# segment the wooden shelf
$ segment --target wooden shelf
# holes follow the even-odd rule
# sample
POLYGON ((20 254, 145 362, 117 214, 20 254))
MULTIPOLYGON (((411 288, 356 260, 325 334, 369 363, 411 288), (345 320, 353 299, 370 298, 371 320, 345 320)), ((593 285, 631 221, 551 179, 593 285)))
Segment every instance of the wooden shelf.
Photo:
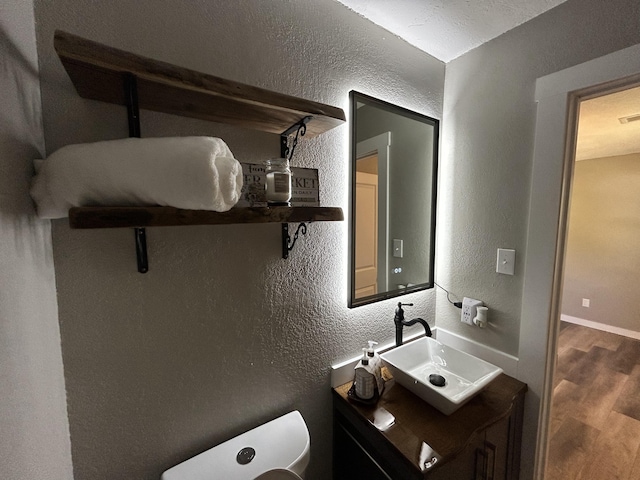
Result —
POLYGON ((80 229, 138 227, 167 226, 202 225, 218 225, 248 223, 278 223, 328 221, 340 221, 344 219, 342 209, 335 207, 289 207, 235 208, 225 212, 218 212, 202 210, 184 210, 171 207, 74 207, 69 210, 69 221, 71 228, 80 229))
POLYGON ((123 89, 124 75, 130 73, 136 76, 139 108, 218 122, 227 123, 262 131, 281 134, 307 116, 313 117, 307 124, 307 136, 312 137, 320 134, 345 122, 346 118, 343 109, 274 92, 168 64, 114 48, 61 31, 55 31, 54 47, 75 87, 80 97, 117 104, 126 105, 123 89))
MULTIPOLYGON (((54 47, 79 95, 84 98, 127 106, 130 136, 140 136, 138 108, 145 109, 205 120, 230 124, 280 135, 281 154, 286 155, 288 137, 304 125, 302 134, 311 137, 318 135, 345 122, 346 118, 343 109, 316 102, 302 99, 231 81, 144 57, 114 48, 62 31, 55 31, 54 47)), ((138 272, 144 273, 148 270, 145 227, 160 226, 215 225, 249 223, 282 223, 282 256, 287 259, 300 231, 304 235, 306 228, 303 222, 326 221, 342 221, 344 217, 341 208, 316 207, 235 208, 227 212, 216 212, 200 210, 184 210, 171 207, 98 206, 70 208, 69 221, 71 228, 82 229, 134 227, 138 272), (288 222, 301 223, 292 240, 288 232, 288 222)))

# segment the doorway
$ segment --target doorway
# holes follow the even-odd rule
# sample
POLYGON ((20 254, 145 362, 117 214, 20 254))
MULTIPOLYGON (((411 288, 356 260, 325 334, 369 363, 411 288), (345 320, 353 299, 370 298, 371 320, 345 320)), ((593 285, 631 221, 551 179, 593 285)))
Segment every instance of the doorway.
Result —
POLYGON ((634 220, 640 216, 640 191, 636 188, 640 174, 640 121, 640 87, 630 86, 624 89, 580 100, 575 157, 569 176, 570 191, 564 255, 560 318, 555 320, 558 335, 549 427, 549 451, 544 478, 548 480, 584 480, 608 478, 624 480, 640 478, 640 403, 637 399, 640 388, 640 329, 640 319, 635 309, 640 288, 635 281, 640 259, 637 247, 628 252, 629 240, 635 247, 640 236, 640 224, 634 220))
POLYGON ((522 471, 526 478, 543 479, 548 447, 550 409, 553 390, 553 373, 556 361, 560 291, 568 199, 574 148, 576 110, 580 99, 640 84, 640 44, 540 78, 536 82, 535 99, 537 103, 537 112, 527 238, 527 253, 524 262, 523 289, 520 330, 518 378, 529 385, 524 417, 522 471))

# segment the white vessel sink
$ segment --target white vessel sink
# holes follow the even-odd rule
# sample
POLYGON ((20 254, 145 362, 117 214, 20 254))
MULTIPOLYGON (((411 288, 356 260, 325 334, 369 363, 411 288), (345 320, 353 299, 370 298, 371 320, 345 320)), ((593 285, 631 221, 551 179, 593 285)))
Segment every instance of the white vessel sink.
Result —
POLYGON ((494 379, 502 373, 502 369, 476 357, 443 344, 432 338, 424 337, 391 350, 381 355, 383 361, 397 382, 446 415, 450 415, 478 393, 494 379), (434 383, 441 383, 443 378, 437 378, 438 375, 444 378, 444 386, 438 386, 434 383), (434 384, 429 380, 433 376, 434 384))

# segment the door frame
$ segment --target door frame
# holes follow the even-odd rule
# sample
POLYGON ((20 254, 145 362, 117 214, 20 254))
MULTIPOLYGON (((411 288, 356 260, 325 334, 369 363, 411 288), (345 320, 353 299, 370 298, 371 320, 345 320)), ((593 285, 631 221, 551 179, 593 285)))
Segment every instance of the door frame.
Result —
POLYGON ((590 61, 537 79, 535 95, 537 109, 524 280, 520 326, 518 378, 528 384, 529 388, 525 408, 522 450, 522 470, 525 478, 543 479, 546 462, 551 401, 553 392, 553 376, 556 360, 564 254, 566 240, 569 199, 573 170, 577 123, 578 104, 583 99, 626 88, 640 82, 640 44, 639 44, 590 61))

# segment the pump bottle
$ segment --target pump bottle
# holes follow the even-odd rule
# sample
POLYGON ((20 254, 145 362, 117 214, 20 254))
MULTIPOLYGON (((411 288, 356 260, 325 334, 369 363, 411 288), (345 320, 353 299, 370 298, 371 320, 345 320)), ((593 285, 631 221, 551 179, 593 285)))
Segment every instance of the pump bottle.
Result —
POLYGON ((376 385, 378 394, 382 394, 384 387, 384 381, 382 377, 382 360, 374 349, 374 345, 377 345, 378 343, 374 341, 368 341, 367 356, 369 360, 369 364, 372 368, 372 372, 375 378, 376 385))
POLYGON ((375 387, 376 383, 375 376, 372 372, 372 366, 370 365, 369 358, 367 354, 367 349, 363 347, 363 357, 358 363, 355 368, 355 377, 354 381, 355 385, 355 393, 357 397, 363 400, 368 400, 373 399, 375 392, 375 387))

